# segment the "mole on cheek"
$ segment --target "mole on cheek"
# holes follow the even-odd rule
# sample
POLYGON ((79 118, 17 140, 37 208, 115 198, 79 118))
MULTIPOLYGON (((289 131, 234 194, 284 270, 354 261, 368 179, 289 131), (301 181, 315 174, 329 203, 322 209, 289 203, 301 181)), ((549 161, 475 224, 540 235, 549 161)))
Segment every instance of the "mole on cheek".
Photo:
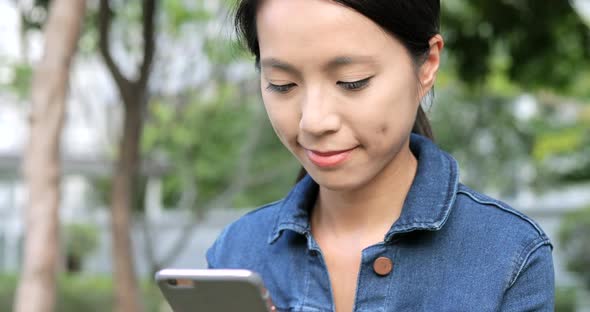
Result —
POLYGON ((379 133, 382 135, 383 135, 387 134, 388 130, 388 126, 386 125, 381 125, 379 129, 379 133))

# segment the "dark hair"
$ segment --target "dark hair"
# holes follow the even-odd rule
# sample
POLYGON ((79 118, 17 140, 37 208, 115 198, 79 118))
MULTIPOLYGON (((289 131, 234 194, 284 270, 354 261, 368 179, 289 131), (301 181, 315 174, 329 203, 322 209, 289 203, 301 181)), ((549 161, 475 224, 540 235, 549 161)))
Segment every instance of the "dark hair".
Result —
MULTIPOLYGON (((429 40, 440 32, 440 0, 332 0, 360 13, 380 26, 403 44, 411 56, 417 67, 424 62, 430 49, 429 40)), ((260 0, 239 0, 235 15, 235 25, 238 35, 249 50, 256 58, 256 66, 259 67, 260 55, 258 37, 256 29, 256 15, 260 0)), ((434 140, 432 130, 428 119, 421 105, 418 110, 416 120, 413 127, 412 132, 422 135, 434 140)), ((298 182, 306 173, 302 167, 297 179, 298 182)))

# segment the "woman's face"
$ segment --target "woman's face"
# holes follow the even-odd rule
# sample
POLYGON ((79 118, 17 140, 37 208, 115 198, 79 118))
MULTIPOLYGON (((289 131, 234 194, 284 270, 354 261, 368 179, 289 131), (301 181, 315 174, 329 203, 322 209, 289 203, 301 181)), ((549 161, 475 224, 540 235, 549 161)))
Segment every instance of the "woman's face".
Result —
POLYGON ((282 0, 265 0, 257 12, 257 28, 260 48, 262 97, 270 120, 280 140, 291 151, 317 183, 332 190, 354 189, 369 183, 379 175, 391 170, 393 161, 400 152, 408 149, 408 140, 415 118, 422 92, 429 91, 420 89, 412 60, 403 45, 369 19, 347 7, 325 0, 288 1, 282 0))

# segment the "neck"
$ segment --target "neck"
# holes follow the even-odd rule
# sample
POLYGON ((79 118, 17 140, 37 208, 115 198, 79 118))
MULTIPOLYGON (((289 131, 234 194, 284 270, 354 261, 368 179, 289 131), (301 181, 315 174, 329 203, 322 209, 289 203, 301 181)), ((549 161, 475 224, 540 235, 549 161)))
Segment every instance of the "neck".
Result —
POLYGON ((328 231, 337 236, 342 236, 353 234, 375 243, 374 240, 381 241, 391 226, 399 217, 407 194, 412 184, 417 168, 417 160, 411 152, 407 143, 402 150, 381 173, 376 176, 368 183, 354 190, 338 191, 329 190, 320 186, 318 196, 312 217, 312 227, 321 228, 322 232, 328 231))

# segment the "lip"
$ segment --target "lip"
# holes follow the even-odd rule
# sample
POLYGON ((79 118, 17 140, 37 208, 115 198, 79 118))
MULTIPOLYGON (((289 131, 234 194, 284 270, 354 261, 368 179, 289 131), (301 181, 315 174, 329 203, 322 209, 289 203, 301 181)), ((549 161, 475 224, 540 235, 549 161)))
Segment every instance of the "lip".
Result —
POLYGON ((352 152, 356 147, 349 149, 345 150, 333 151, 317 151, 306 149, 306 154, 309 160, 317 166, 323 168, 334 167, 339 165, 345 162, 349 157, 352 152))

